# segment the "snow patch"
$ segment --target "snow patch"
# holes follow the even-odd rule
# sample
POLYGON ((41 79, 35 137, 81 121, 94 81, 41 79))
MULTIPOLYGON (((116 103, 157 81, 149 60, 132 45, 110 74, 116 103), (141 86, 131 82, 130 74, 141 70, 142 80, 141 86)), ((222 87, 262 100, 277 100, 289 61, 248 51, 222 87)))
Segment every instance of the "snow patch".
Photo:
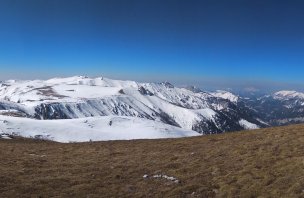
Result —
POLYGON ((234 103, 236 103, 239 99, 239 97, 235 95, 230 92, 221 90, 217 90, 216 92, 212 92, 211 94, 216 97, 220 97, 221 98, 226 99, 234 103))
POLYGON ((157 178, 161 179, 165 179, 175 183, 180 183, 180 181, 176 178, 172 176, 164 175, 166 174, 158 174, 150 176, 147 174, 146 174, 142 177, 146 179, 147 178, 154 178, 158 179, 157 178))
POLYGON ((12 139, 12 138, 8 136, 10 135, 3 134, 1 136, 0 134, 0 139, 12 139))
POLYGON ((251 123, 244 119, 241 119, 239 122, 240 125, 246 129, 250 130, 253 129, 259 129, 259 126, 255 124, 251 123))

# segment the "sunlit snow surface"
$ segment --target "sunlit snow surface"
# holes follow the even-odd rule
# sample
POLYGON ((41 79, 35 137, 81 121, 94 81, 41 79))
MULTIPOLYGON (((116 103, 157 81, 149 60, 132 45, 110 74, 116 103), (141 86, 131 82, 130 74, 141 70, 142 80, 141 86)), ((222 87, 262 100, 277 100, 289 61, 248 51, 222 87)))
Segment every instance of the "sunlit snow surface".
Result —
POLYGON ((229 92, 221 90, 217 90, 216 92, 212 92, 211 94, 216 97, 218 97, 229 100, 229 101, 234 102, 234 103, 238 101, 239 98, 237 98, 239 97, 229 92))
POLYGON ((133 117, 125 117, 111 116, 95 117, 75 119, 55 120, 37 120, 26 118, 20 118, 5 116, 0 116, 0 132, 9 135, 16 135, 25 137, 45 139, 61 142, 77 142, 94 141, 117 140, 144 139, 167 138, 174 138, 200 135, 199 133, 190 130, 186 130, 159 122, 133 117))
POLYGON ((211 108, 210 104, 205 100, 214 96, 203 93, 197 93, 181 88, 169 88, 162 84, 152 83, 139 83, 132 81, 126 81, 114 80, 100 77, 96 78, 90 78, 82 76, 77 76, 66 78, 56 78, 44 81, 40 80, 28 81, 8 81, 2 84, 0 88, 0 101, 8 103, 15 103, 24 111, 31 115, 35 114, 34 108, 40 104, 57 103, 62 103, 64 108, 68 105, 68 109, 62 109, 67 114, 69 118, 77 118, 93 116, 115 115, 122 116, 147 117, 158 121, 159 117, 154 115, 164 113, 175 119, 174 120, 182 128, 191 130, 194 124, 203 119, 213 120, 215 113, 211 108), (150 96, 141 94, 138 90, 141 87, 149 91, 154 94, 150 96), (81 105, 81 112, 77 108, 77 104, 81 105))
POLYGON ((273 96, 275 99, 294 99, 292 98, 296 99, 296 98, 300 99, 304 99, 304 93, 299 92, 295 91, 289 91, 283 90, 285 91, 280 91, 275 93, 273 96))
POLYGON ((247 120, 241 119, 239 122, 241 126, 242 126, 246 129, 250 130, 251 129, 257 129, 260 127, 255 124, 248 122, 247 120))
MULTIPOLYGON (((169 83, 140 83, 133 81, 126 81, 114 80, 101 77, 93 78, 82 76, 76 76, 67 78, 55 78, 47 80, 18 81, 12 80, 0 83, 0 113, 2 121, 0 133, 14 134, 28 137, 45 138, 60 142, 102 140, 135 139, 179 137, 196 135, 200 134, 191 130, 195 128, 202 134, 207 133, 215 129, 209 126, 217 127, 218 130, 222 130, 220 116, 224 116, 218 111, 225 110, 230 111, 228 103, 234 103, 238 102, 238 97, 229 92, 223 91, 218 91, 214 93, 200 92, 194 92, 185 88, 174 87, 169 83), (62 119, 67 118, 66 120, 42 120, 45 119, 62 119), (20 118, 8 117, 15 116, 20 118)), ((244 129, 255 128, 247 123, 237 121, 235 122, 244 129)))

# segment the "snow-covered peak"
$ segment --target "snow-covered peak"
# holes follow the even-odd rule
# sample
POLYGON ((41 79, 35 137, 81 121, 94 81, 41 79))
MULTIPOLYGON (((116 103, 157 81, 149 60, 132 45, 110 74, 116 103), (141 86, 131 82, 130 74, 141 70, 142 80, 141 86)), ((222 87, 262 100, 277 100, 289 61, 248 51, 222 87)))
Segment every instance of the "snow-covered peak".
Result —
MULTIPOLYGON (((58 119, 74 119, 87 117, 110 116, 123 116, 141 118, 151 121, 155 121, 181 128, 185 130, 194 130, 204 134, 234 130, 225 124, 228 117, 235 117, 235 112, 239 112, 239 109, 232 107, 229 103, 238 101, 238 97, 227 91, 218 91, 214 93, 202 92, 194 92, 188 89, 176 87, 167 82, 163 83, 139 83, 132 81, 114 80, 102 77, 91 78, 84 76, 75 76, 66 78, 54 78, 47 80, 11 81, 7 81, 0 86, 0 115, 7 115, 32 118, 45 120, 58 119), (220 112, 225 110, 225 115, 220 112), (220 98, 228 99, 222 101, 220 98)), ((242 123, 237 122, 243 117, 239 116, 235 121, 235 129, 245 128, 242 123)), ((48 122, 39 122, 41 123, 48 124, 48 122)), ((257 120, 255 123, 260 124, 257 120)))
POLYGON ((53 85, 59 84, 78 85, 96 86, 109 87, 137 87, 137 83, 134 81, 129 81, 115 80, 102 77, 90 78, 86 76, 73 76, 75 77, 60 78, 56 78, 50 79, 44 82, 53 85))
POLYGON ((280 91, 273 94, 273 97, 276 99, 304 99, 304 93, 295 91, 283 90, 284 91, 280 91))
POLYGON ((226 99, 234 103, 236 103, 238 101, 239 97, 235 95, 230 92, 222 90, 218 90, 216 91, 211 93, 213 96, 221 98, 226 99))
POLYGON ((7 81, 0 86, 0 100, 4 100, 21 103, 35 102, 55 101, 72 102, 79 99, 84 98, 99 98, 109 96, 117 95, 121 94, 121 90, 124 88, 131 88, 138 89, 138 84, 133 81, 126 81, 114 80, 106 78, 100 77, 95 78, 91 78, 84 76, 73 76, 75 77, 61 78, 54 78, 47 80, 15 81, 13 80, 7 81))

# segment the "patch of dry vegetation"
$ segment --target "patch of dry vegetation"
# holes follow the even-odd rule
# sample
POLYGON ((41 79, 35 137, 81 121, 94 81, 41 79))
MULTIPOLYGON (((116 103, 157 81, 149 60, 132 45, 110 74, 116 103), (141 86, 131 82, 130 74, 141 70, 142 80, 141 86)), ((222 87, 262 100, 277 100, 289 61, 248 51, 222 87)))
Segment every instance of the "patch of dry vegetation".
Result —
POLYGON ((115 141, 105 142, 65 144, 43 141, 36 141, 24 139, 0 140, 0 197, 49 197, 53 196, 68 197, 304 197, 304 125, 295 125, 293 126, 263 129, 247 132, 241 132, 190 138, 159 140, 115 141), (163 174, 179 179, 179 183, 163 178, 155 178, 151 176, 163 174), (146 173, 149 177, 143 178, 146 173))

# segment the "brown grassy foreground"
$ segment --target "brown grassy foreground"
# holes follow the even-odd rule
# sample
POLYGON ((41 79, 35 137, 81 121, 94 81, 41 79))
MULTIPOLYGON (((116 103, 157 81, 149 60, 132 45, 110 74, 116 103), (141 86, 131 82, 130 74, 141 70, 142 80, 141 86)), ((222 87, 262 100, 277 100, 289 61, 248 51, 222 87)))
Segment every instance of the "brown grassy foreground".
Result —
POLYGON ((64 144, 50 142, 21 139, 7 140, 0 140, 0 197, 115 197, 304 197, 304 125, 295 125, 290 127, 273 128, 244 132, 179 139, 156 140, 119 141, 86 143, 64 144), (143 178, 144 174, 152 175, 160 173, 176 177, 181 183, 176 183, 163 178, 143 178))

